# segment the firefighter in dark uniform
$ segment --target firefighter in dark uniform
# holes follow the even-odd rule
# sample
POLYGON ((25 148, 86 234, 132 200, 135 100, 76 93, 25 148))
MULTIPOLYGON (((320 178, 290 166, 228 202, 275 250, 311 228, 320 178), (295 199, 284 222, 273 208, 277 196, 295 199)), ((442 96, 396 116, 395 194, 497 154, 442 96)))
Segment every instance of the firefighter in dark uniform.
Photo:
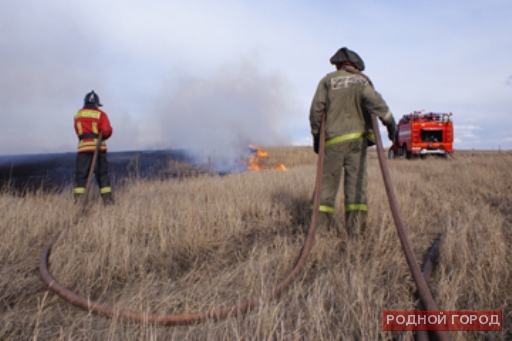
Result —
POLYGON ((74 118, 74 128, 79 140, 77 157, 76 162, 74 195, 76 203, 85 192, 85 188, 89 171, 97 144, 99 133, 103 131, 103 140, 102 140, 94 171, 95 176, 100 189, 101 196, 105 204, 113 204, 111 182, 108 169, 107 152, 107 147, 105 141, 111 137, 113 130, 108 117, 106 113, 98 108, 102 105, 98 96, 93 90, 85 95, 83 108, 77 112, 74 118))
POLYGON ((344 178, 345 227, 349 235, 363 233, 366 228, 367 210, 367 176, 366 165, 367 147, 375 144, 370 114, 375 114, 387 128, 389 140, 393 141, 397 130, 395 120, 387 105, 380 94, 376 92, 368 78, 360 72, 364 70, 364 62, 356 53, 346 48, 341 48, 330 60, 331 64, 335 65, 336 71, 328 74, 320 81, 312 101, 309 119, 314 142, 314 151, 318 153, 320 127, 322 115, 326 114, 326 133, 325 150, 318 222, 318 231, 329 230, 334 210, 335 200, 343 172, 344 178))

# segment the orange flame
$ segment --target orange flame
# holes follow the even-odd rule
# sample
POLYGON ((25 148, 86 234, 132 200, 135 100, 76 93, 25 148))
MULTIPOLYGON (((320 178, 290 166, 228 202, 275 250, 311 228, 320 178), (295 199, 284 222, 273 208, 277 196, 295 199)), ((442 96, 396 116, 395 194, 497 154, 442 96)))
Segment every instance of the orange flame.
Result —
POLYGON ((247 170, 253 170, 274 169, 287 171, 286 167, 281 163, 279 163, 273 167, 264 166, 260 164, 260 161, 265 158, 270 158, 270 153, 263 151, 261 147, 255 147, 253 144, 248 146, 251 151, 252 155, 250 155, 247 161, 247 170))

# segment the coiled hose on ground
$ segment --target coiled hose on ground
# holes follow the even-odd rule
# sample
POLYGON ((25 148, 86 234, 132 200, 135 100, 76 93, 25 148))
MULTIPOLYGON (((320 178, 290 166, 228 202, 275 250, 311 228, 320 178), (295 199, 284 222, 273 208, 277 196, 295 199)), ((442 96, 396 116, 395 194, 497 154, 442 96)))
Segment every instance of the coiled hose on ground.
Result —
MULTIPOLYGON (((39 261, 39 269, 42 279, 48 286, 53 291, 65 299, 79 307, 88 311, 137 322, 155 322, 169 325, 188 324, 199 322, 208 319, 212 319, 216 320, 225 318, 230 315, 244 313, 258 305, 260 301, 272 299, 281 293, 287 286, 291 284, 304 267, 307 258, 312 248, 317 224, 318 210, 320 202, 320 191, 316 190, 315 192, 311 225, 299 257, 295 265, 288 275, 274 288, 258 297, 253 298, 235 305, 208 311, 183 314, 151 314, 135 312, 114 308, 98 302, 92 301, 71 291, 59 283, 51 274, 48 266, 48 262, 52 247, 57 241, 64 231, 60 231, 54 239, 48 244, 44 248, 39 261)), ((325 137, 325 118, 323 118, 320 135, 320 149, 317 166, 316 183, 314 188, 319 189, 322 181, 323 157, 323 153, 325 137)), ((87 198, 84 198, 82 209, 77 216, 75 223, 79 221, 85 207, 87 198)), ((93 156, 93 163, 90 168, 93 169, 96 158, 93 156)), ((101 140, 99 138, 97 148, 95 154, 97 153, 101 140)), ((89 179, 92 175, 92 171, 89 171, 89 179)))
MULTIPOLYGON (((297 276, 302 270, 313 245, 314 237, 316 230, 320 200, 325 143, 325 114, 321 124, 317 165, 313 210, 310 228, 299 257, 295 265, 288 275, 274 288, 258 297, 253 298, 239 304, 207 311, 182 314, 151 314, 135 312, 111 307, 101 303, 90 300, 73 292, 62 285, 53 277, 49 270, 48 263, 52 247, 65 231, 60 231, 49 244, 45 246, 39 260, 39 269, 42 279, 50 289, 65 299, 77 306, 88 311, 136 322, 154 322, 168 325, 189 324, 209 319, 219 320, 234 314, 242 314, 255 307, 262 301, 272 299, 281 293, 297 276)), ((438 310, 429 290, 415 257, 399 212, 397 202, 391 182, 384 154, 377 120, 375 115, 371 115, 373 128, 376 140, 378 156, 381 170, 393 216, 404 252, 418 290, 419 298, 425 310, 438 310)), ((87 195, 101 140, 100 135, 89 174, 86 190, 80 211, 73 223, 77 223, 83 214, 87 201, 87 195)), ((436 331, 439 340, 450 340, 448 332, 436 331)))

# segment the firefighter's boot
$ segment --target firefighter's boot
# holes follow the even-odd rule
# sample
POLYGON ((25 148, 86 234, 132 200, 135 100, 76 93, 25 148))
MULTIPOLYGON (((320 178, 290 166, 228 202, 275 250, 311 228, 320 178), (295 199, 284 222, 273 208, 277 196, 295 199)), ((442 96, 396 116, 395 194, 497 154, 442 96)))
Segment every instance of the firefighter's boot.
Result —
POLYGON ((362 210, 351 210, 345 212, 345 222, 346 230, 349 236, 355 236, 364 235, 366 230, 367 224, 367 212, 362 210))
POLYGON ((106 206, 114 205, 114 199, 111 192, 109 192, 107 193, 101 194, 101 197, 103 201, 103 204, 106 206))

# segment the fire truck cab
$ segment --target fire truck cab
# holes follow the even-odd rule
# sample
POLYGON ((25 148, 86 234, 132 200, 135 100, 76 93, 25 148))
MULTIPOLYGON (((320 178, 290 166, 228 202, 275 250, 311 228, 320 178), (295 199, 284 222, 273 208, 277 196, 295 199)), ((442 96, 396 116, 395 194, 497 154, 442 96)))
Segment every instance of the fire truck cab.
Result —
POLYGON ((414 112, 403 116, 398 123, 398 132, 397 137, 390 148, 388 154, 389 158, 402 157, 410 159, 415 156, 433 154, 446 157, 453 152, 453 130, 452 113, 432 113, 434 112, 425 113, 422 111, 414 111, 414 112))

